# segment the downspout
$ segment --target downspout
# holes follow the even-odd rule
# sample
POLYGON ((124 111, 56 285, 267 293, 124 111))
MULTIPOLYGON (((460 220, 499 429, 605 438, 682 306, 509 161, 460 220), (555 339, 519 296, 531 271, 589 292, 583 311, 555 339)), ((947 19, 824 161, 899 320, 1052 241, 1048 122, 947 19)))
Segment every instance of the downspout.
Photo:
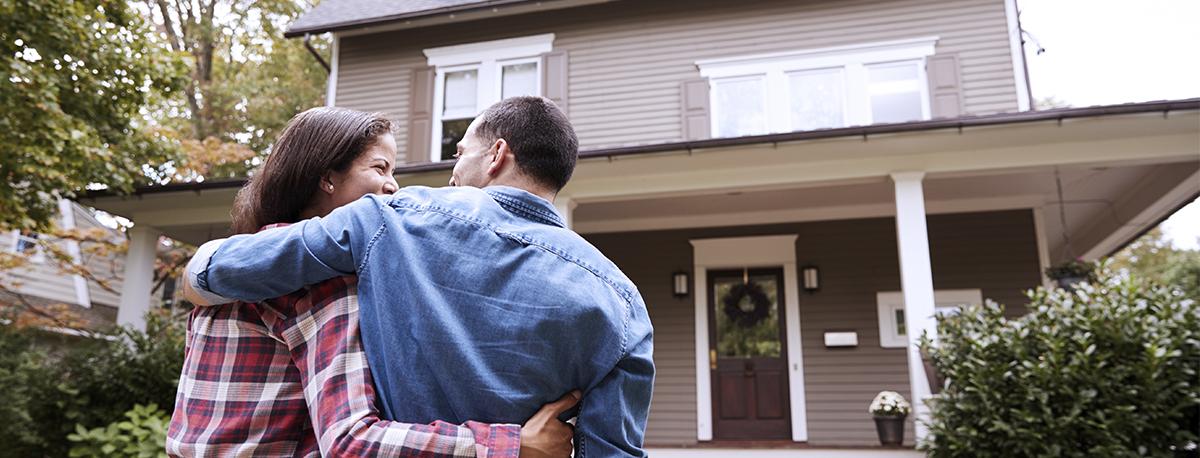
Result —
POLYGON ((311 44, 311 34, 305 33, 303 41, 305 47, 310 53, 325 69, 327 74, 332 72, 330 65, 326 62, 318 52, 311 44))

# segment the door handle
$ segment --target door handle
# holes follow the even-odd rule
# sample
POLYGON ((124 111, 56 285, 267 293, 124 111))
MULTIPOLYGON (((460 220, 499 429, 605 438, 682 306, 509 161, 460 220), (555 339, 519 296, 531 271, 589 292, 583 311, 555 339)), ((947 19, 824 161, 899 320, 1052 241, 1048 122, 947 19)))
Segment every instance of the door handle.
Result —
POLYGON ((717 353, 715 349, 710 349, 709 355, 710 361, 710 370, 717 370, 717 353))

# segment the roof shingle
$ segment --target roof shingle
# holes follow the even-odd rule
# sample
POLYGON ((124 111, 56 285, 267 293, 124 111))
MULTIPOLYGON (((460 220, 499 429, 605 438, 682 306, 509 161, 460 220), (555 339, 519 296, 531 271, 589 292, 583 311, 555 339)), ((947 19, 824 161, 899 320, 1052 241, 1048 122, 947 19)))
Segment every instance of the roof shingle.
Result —
POLYGON ((505 4, 518 3, 523 0, 323 0, 317 6, 306 12, 291 24, 285 35, 290 37, 310 33, 319 33, 350 26, 363 25, 394 20, 419 17, 445 12, 476 8, 496 4, 505 4))

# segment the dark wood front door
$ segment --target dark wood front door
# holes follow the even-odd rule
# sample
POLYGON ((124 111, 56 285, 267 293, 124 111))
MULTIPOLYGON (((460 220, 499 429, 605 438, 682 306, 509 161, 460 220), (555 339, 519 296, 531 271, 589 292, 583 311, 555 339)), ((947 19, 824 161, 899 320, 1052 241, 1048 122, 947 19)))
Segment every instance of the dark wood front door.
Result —
POLYGON ((710 271, 708 279, 709 305, 708 309, 714 440, 732 440, 787 439, 791 438, 789 392, 784 324, 784 287, 782 268, 710 271))

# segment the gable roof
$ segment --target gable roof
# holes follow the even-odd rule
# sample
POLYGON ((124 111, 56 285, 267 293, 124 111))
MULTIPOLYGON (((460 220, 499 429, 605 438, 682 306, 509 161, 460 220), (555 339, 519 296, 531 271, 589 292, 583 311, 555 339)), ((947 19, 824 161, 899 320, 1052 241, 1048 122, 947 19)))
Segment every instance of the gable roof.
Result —
POLYGON ((362 27, 376 24, 421 18, 441 14, 470 11, 528 2, 532 0, 328 0, 323 0, 315 7, 301 15, 289 28, 285 34, 286 38, 312 33, 320 33, 362 27))

